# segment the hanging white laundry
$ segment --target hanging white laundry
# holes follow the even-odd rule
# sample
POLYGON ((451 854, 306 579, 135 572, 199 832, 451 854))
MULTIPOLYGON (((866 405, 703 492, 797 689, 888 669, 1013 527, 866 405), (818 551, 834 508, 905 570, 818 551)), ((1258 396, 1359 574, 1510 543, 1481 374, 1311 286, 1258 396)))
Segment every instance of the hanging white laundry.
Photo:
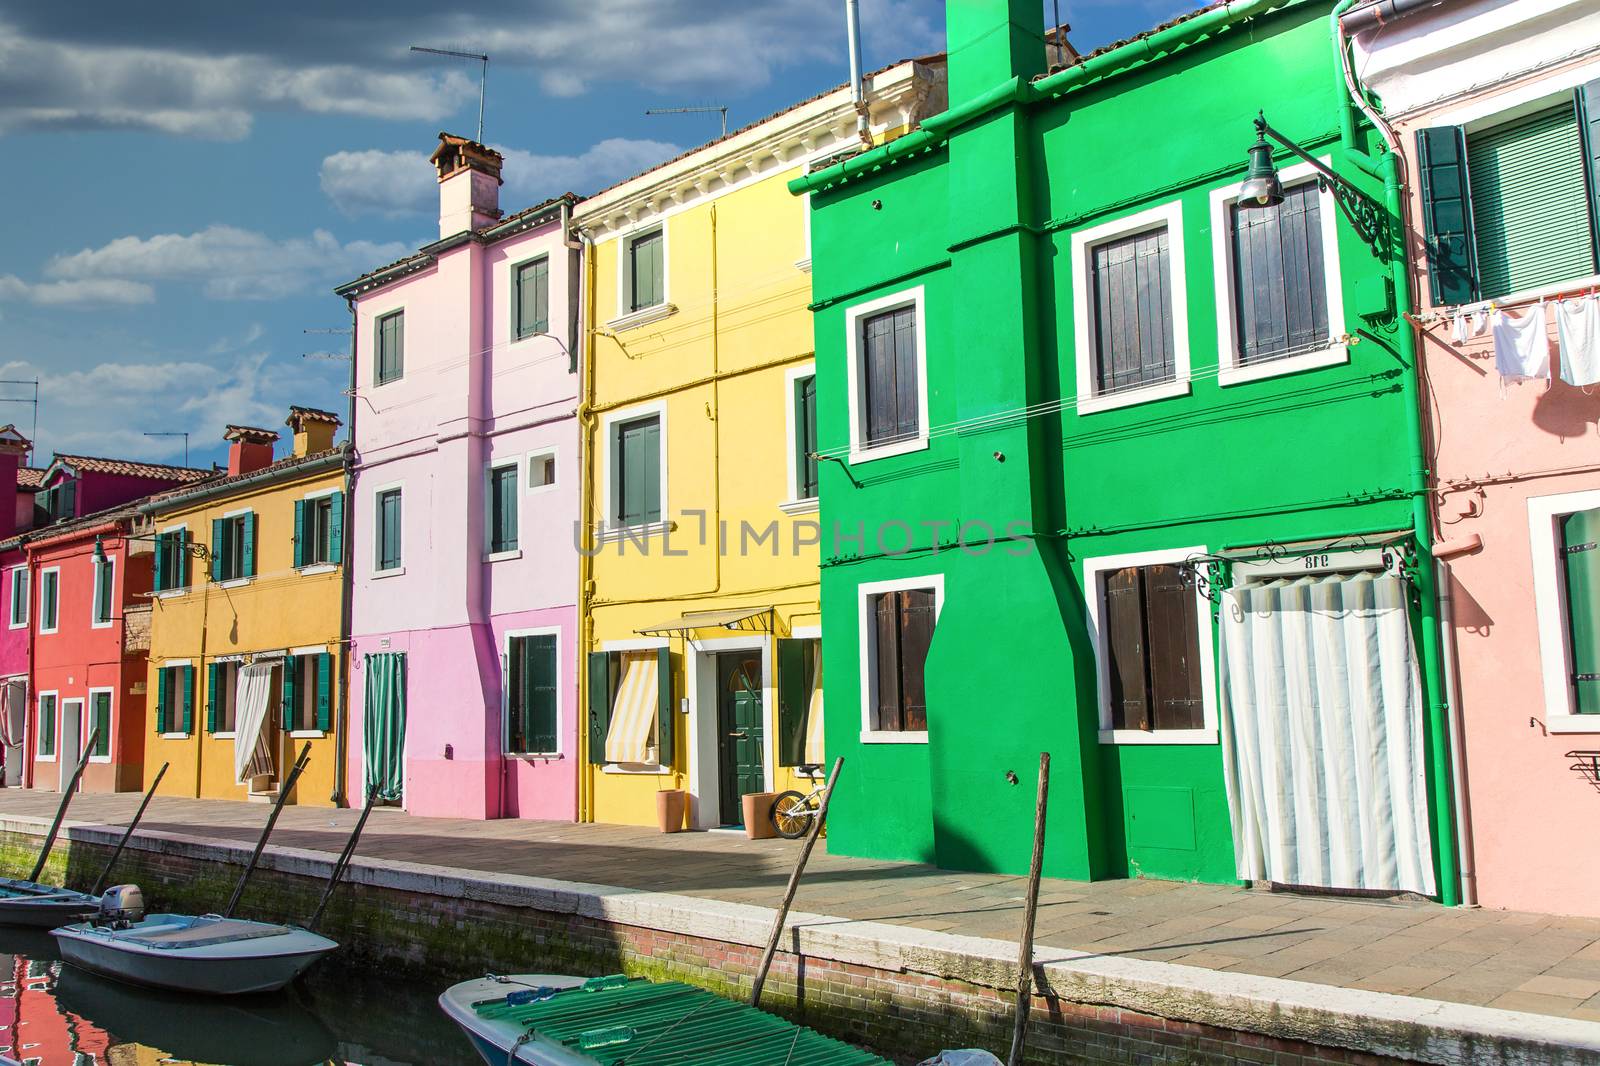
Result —
POLYGON ((1497 368, 1503 381, 1530 380, 1548 380, 1550 376, 1548 335, 1546 329, 1543 300, 1519 317, 1503 310, 1494 310, 1492 317, 1493 341, 1497 368))
POLYGON ((1600 383, 1600 301, 1591 294, 1580 299, 1556 302, 1556 317, 1558 328, 1562 379, 1573 386, 1586 387, 1600 383))
POLYGON ((1453 343, 1459 346, 1465 343, 1468 338, 1468 315, 1458 307, 1451 315, 1451 338, 1453 343))
POLYGON ((1491 314, 1487 308, 1479 308, 1471 313, 1469 321, 1469 331, 1472 336, 1482 336, 1488 328, 1491 314))

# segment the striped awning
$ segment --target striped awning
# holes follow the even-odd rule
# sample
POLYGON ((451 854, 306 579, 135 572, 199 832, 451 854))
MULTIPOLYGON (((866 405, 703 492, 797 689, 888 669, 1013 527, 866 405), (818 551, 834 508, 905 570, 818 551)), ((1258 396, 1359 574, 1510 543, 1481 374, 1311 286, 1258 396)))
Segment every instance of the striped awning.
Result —
POLYGON ((807 715, 804 760, 806 764, 822 765, 825 761, 823 714, 822 661, 820 645, 816 650, 807 715))
POLYGON ((655 650, 622 653, 622 677, 612 708, 605 746, 606 761, 613 763, 655 763, 659 762, 657 734, 658 679, 657 654, 655 650))
POLYGON ((739 623, 773 611, 770 606, 760 606, 709 611, 687 612, 677 618, 638 628, 635 632, 648 635, 690 631, 708 628, 724 628, 729 629, 742 628, 739 623))

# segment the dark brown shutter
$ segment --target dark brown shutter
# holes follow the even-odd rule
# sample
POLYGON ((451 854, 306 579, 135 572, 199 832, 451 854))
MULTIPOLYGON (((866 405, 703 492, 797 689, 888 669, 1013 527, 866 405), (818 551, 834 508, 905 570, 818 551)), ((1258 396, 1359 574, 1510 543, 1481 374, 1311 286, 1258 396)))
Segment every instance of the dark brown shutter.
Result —
POLYGON ((903 728, 900 682, 900 642, 898 594, 891 592, 877 596, 874 602, 876 645, 877 692, 873 728, 880 730, 898 730, 903 728))
POLYGON ((1126 568, 1108 573, 1105 578, 1106 650, 1109 660, 1110 699, 1113 729, 1151 729, 1150 701, 1148 697, 1142 574, 1138 568, 1126 568))
POLYGON ((930 589, 901 591, 901 676, 903 729, 910 731, 923 731, 927 729, 925 680, 924 673, 934 627, 934 594, 930 589))
POLYGON ((1154 729, 1197 729, 1203 726, 1201 679, 1194 591, 1184 584, 1179 567, 1173 565, 1154 565, 1144 570, 1148 663, 1153 724, 1154 729))

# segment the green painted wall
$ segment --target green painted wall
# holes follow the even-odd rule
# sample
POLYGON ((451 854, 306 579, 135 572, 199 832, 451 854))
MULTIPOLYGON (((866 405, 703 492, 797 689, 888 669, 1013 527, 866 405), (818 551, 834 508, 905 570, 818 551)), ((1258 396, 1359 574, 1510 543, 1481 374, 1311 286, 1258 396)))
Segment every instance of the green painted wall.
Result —
MULTIPOLYGON (((1097 669, 1086 631, 1085 559, 1203 545, 1207 550, 1410 528, 1406 404, 1386 267, 1343 220, 1337 226, 1346 331, 1363 335, 1346 364, 1221 388, 1210 193, 1240 182, 1255 112, 1342 170, 1327 3, 1307 1, 1232 27, 1202 43, 1045 104, 997 109, 922 154, 812 194, 813 259, 821 447, 835 450, 848 442, 846 316, 848 307, 921 284, 926 292, 930 424, 937 429, 927 450, 856 465, 823 464, 821 494, 825 531, 868 529, 867 545, 823 543, 824 648, 829 752, 847 758, 830 821, 830 846, 839 853, 932 861, 955 868, 1025 871, 1030 850, 1037 752, 1054 758, 1046 871, 1059 877, 1152 876, 1225 882, 1235 875, 1219 746, 1100 743, 1097 669), (1189 395, 1083 415, 1076 412, 1072 233, 1173 201, 1181 204, 1191 375, 1189 395), (862 743, 859 584, 925 574, 943 574, 945 597, 927 668, 929 743, 862 743), (1041 534, 979 555, 950 548, 956 526, 979 519, 998 531, 1016 521, 1041 534), (954 421, 1051 404, 1060 412, 973 429, 938 431, 954 421), (911 525, 913 551, 887 556, 872 539, 887 522, 911 525)), ((1041 29, 1036 2, 967 0, 948 4, 952 104, 1032 72, 1026 42, 1041 29)), ((886 547, 898 550, 906 534, 895 524, 886 547)))

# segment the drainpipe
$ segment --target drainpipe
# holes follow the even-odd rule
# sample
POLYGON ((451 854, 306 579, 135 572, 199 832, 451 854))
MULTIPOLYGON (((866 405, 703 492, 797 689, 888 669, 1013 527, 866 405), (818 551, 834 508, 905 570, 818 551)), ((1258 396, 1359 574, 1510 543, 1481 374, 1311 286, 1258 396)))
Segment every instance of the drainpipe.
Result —
POLYGON ((345 506, 341 551, 341 618, 339 667, 340 671, 339 700, 336 714, 334 751, 335 769, 333 789, 330 800, 337 807, 349 806, 347 793, 350 662, 353 651, 351 640, 353 625, 353 530, 356 508, 353 494, 357 372, 356 368, 358 319, 354 297, 346 297, 351 323, 349 386, 347 400, 347 442, 343 476, 345 506))
MULTIPOLYGON (((1433 541, 1424 436, 1419 351, 1410 317, 1414 307, 1408 259, 1405 201, 1399 174, 1399 152, 1386 143, 1388 150, 1376 163, 1383 185, 1384 209, 1398 230, 1387 255, 1394 297, 1400 360, 1405 369, 1407 450, 1409 462, 1408 483, 1418 560, 1414 575, 1419 604, 1424 693, 1426 702, 1428 758, 1433 772, 1428 783, 1432 799, 1434 848, 1439 874, 1437 889, 1440 903, 1456 907, 1462 899, 1453 795, 1455 777, 1449 743, 1452 729, 1448 699, 1443 689, 1446 670, 1441 646, 1438 577, 1432 558, 1433 541)), ((1338 0, 1329 17, 1339 100, 1353 102, 1345 76, 1347 56, 1341 18, 1358 0, 1338 0)), ((1341 109, 1341 134, 1355 135, 1353 118, 1347 105, 1341 109)), ((1352 139, 1345 142, 1347 154, 1356 158, 1367 155, 1352 139)))
POLYGON ((1365 30, 1386 25, 1422 9, 1440 6, 1443 0, 1376 0, 1350 12, 1341 19, 1346 32, 1352 36, 1365 30))
POLYGON ((865 100, 858 0, 846 0, 847 35, 849 56, 852 106, 856 114, 856 126, 858 136, 864 146, 871 147, 867 104, 865 100))
MULTIPOLYGON (((584 282, 585 292, 580 325, 580 401, 577 408, 580 462, 580 527, 574 531, 574 539, 580 548, 595 529, 595 427, 594 398, 595 254, 593 239, 580 229, 579 238, 583 246, 584 282)), ((578 623, 579 627, 578 704, 575 716, 580 724, 578 732, 578 822, 593 821, 594 766, 589 751, 589 683, 588 656, 594 649, 594 631, 591 604, 593 597, 593 556, 597 544, 579 551, 580 570, 578 623)))
MULTIPOLYGON (((1453 597, 1449 561, 1444 557, 1436 557, 1440 610, 1440 627, 1444 657, 1444 683, 1454 772, 1452 776, 1453 794, 1459 824, 1457 840, 1463 906, 1473 908, 1478 906, 1471 828, 1470 807, 1467 801, 1465 782, 1466 765, 1463 733, 1461 728, 1457 673, 1458 667, 1453 620, 1453 597)), ((1436 552, 1450 546, 1442 543, 1436 546, 1436 552)))

